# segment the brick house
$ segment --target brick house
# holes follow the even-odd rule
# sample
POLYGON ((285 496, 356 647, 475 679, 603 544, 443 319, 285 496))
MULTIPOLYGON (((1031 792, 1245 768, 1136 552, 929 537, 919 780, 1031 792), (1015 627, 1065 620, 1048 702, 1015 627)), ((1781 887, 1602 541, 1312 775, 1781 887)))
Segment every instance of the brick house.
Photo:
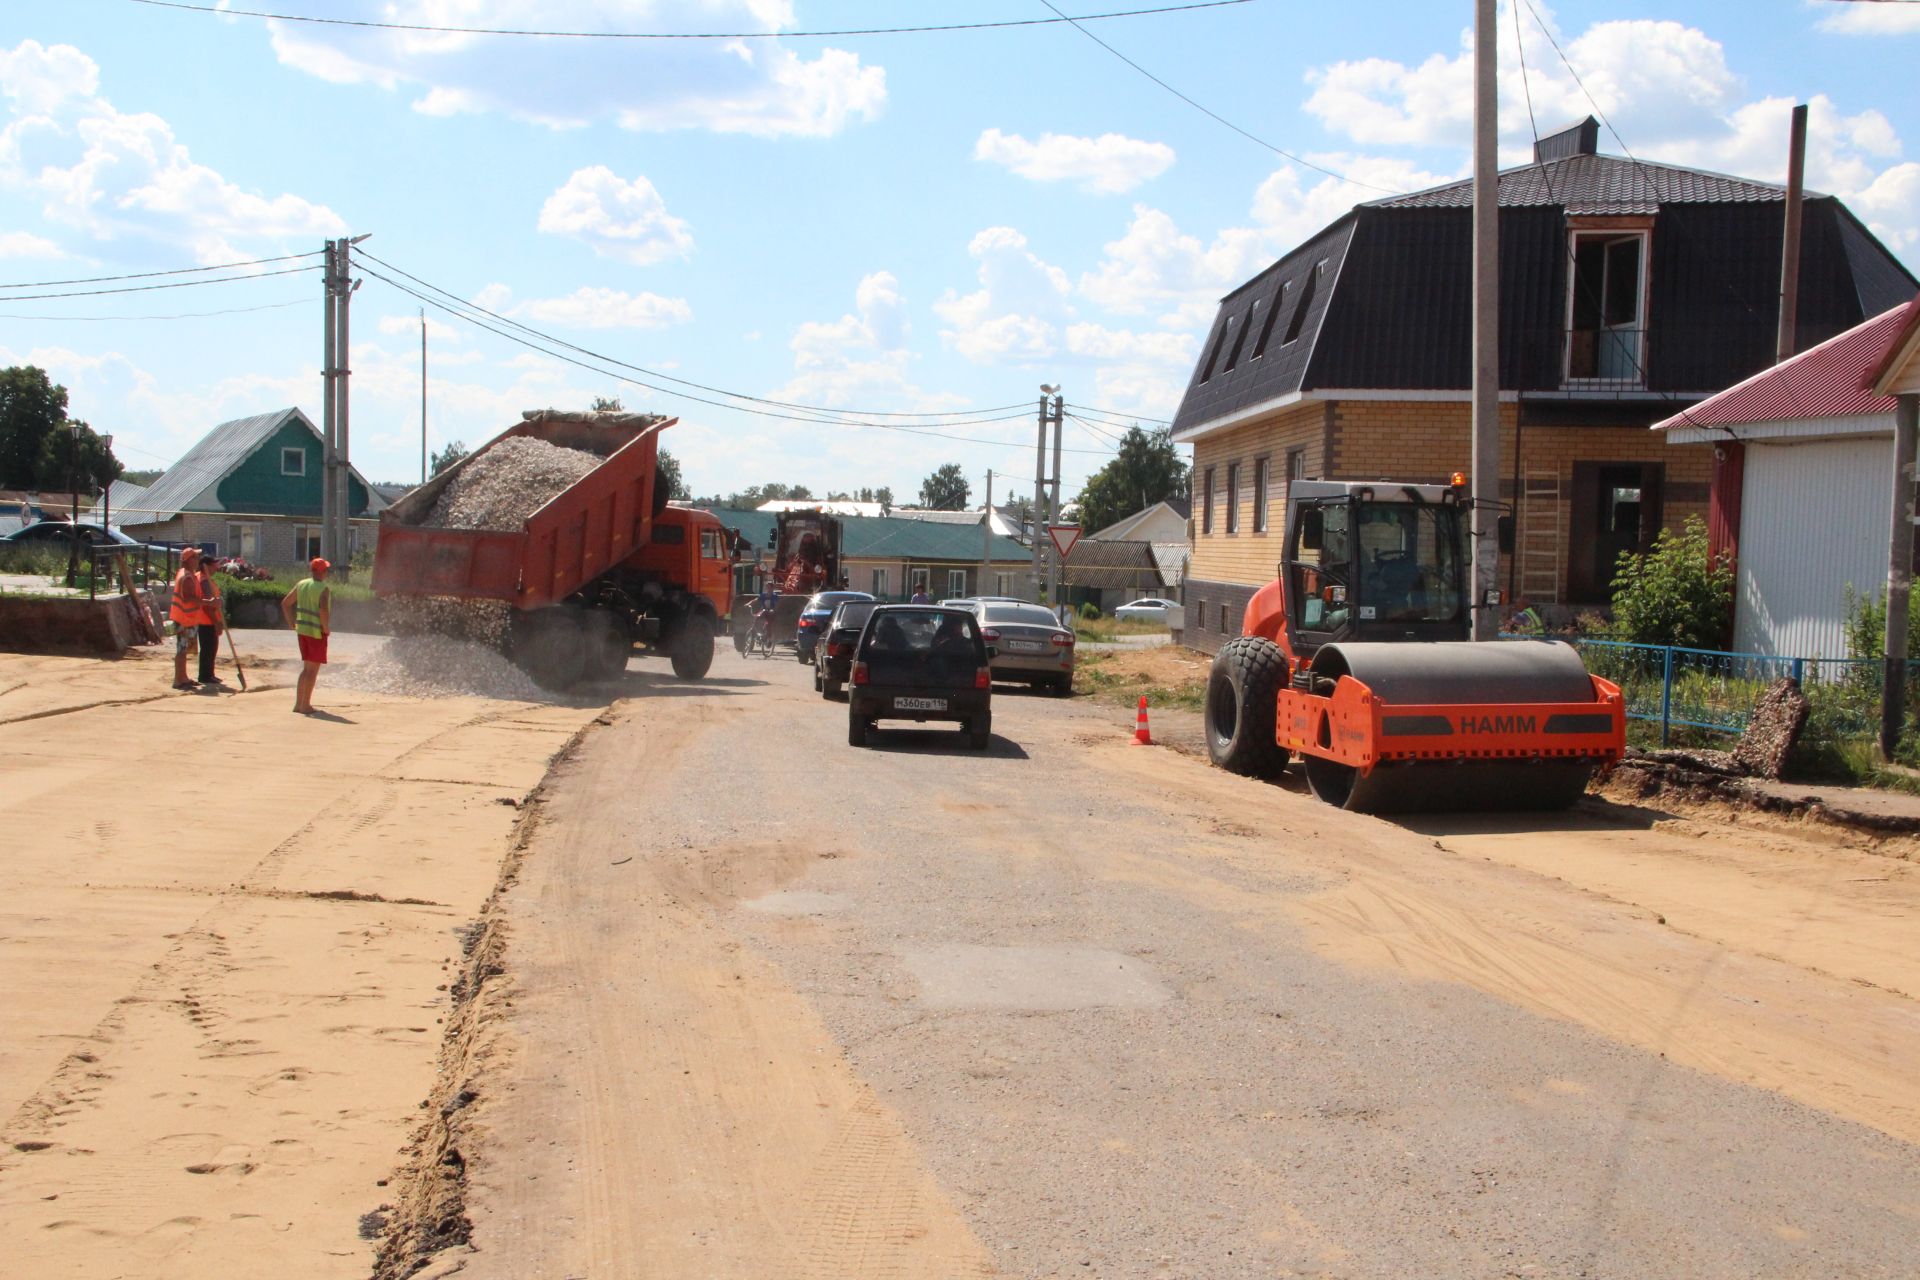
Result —
MULTIPOLYGON (((324 465, 324 438, 300 409, 290 408, 230 421, 215 427, 150 485, 142 487, 116 480, 108 493, 113 521, 134 537, 147 541, 194 544, 222 556, 238 556, 262 566, 297 566, 318 553, 324 465)), ((352 552, 375 546, 379 514, 388 502, 349 466, 349 526, 352 552)))
MULTIPOLYGON (((1500 175, 1501 493, 1514 515, 1514 553, 1501 557, 1502 586, 1554 611, 1605 603, 1619 552, 1646 548, 1660 529, 1705 513, 1714 458, 1709 444, 1664 447, 1647 428, 1773 362, 1785 189, 1718 174, 1600 154, 1592 118, 1537 144, 1533 162, 1500 175)), ((1276 577, 1289 477, 1441 482, 1470 464, 1471 181, 1360 205, 1225 297, 1174 421, 1174 440, 1194 445, 1192 553, 1184 592, 1190 642, 1210 651, 1233 635, 1251 592, 1276 577)), ((1914 296, 1915 279, 1835 197, 1809 194, 1804 207, 1798 338, 1803 349, 1914 296)))

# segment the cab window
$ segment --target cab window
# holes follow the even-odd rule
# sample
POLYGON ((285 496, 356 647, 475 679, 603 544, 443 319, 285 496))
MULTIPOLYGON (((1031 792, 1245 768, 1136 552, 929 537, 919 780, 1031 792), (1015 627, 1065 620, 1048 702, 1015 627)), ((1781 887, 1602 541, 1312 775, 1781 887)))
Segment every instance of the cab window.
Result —
POLYGON ((700 554, 703 559, 720 560, 726 558, 719 529, 702 529, 700 533, 700 554))

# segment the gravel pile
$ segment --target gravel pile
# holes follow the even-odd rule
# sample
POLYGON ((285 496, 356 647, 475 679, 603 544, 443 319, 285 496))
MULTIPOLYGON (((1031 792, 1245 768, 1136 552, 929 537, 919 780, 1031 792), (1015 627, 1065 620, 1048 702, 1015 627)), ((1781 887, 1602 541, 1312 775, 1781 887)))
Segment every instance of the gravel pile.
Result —
POLYGON ((517 437, 505 440, 470 460, 448 485, 422 524, 433 527, 514 531, 555 496, 601 464, 602 459, 592 453, 559 447, 537 439, 517 437))
POLYGON ((504 648, 510 624, 510 607, 504 602, 421 596, 397 596, 387 599, 384 608, 384 618, 390 630, 398 637, 442 636, 489 646, 496 649, 504 648))
POLYGON ((1808 700, 1796 681, 1784 676, 1772 684, 1756 703, 1748 724, 1732 753, 1734 766, 1752 776, 1778 780, 1807 719, 1808 700))
POLYGON ((327 678, 330 685, 359 691, 419 697, 477 696, 510 701, 548 702, 564 701, 541 687, 498 651, 485 645, 442 635, 423 635, 392 638, 368 656, 327 678))

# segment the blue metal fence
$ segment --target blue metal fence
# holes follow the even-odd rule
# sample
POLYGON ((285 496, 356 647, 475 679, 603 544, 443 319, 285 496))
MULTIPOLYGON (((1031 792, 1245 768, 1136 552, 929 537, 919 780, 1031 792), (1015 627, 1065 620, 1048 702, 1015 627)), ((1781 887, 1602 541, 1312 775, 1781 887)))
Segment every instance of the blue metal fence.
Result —
MULTIPOLYGON (((1820 707, 1843 737, 1877 733, 1884 664, 1880 659, 1829 659, 1728 652, 1582 638, 1565 638, 1580 651, 1589 671, 1619 685, 1626 699, 1628 718, 1659 724, 1661 744, 1666 745, 1675 726, 1731 735, 1743 732, 1760 695, 1780 677, 1792 677, 1820 707)), ((1920 702, 1920 662, 1909 662, 1906 682, 1909 720, 1920 702)), ((1542 637, 1516 635, 1503 638, 1524 640, 1542 637)))

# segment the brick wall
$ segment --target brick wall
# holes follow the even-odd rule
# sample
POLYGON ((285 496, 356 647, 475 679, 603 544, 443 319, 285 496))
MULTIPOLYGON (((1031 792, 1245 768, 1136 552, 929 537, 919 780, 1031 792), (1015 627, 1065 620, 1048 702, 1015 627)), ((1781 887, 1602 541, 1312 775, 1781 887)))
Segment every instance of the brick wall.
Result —
POLYGON ((1181 643, 1206 653, 1215 653, 1228 640, 1240 634, 1240 625, 1246 606, 1258 588, 1243 584, 1197 579, 1190 576, 1183 585, 1181 592, 1185 622, 1181 643))
MULTIPOLYGON (((1206 437, 1194 444, 1194 552, 1189 574, 1205 581, 1256 586, 1272 579, 1282 552, 1285 526, 1285 458, 1289 450, 1302 450, 1306 477, 1348 480, 1391 479, 1440 484, 1471 465, 1470 406, 1463 402, 1343 401, 1292 406, 1270 418, 1206 437), (1264 454, 1275 461, 1269 488, 1267 533, 1253 532, 1252 464, 1264 454), (1229 464, 1240 465, 1240 508, 1237 533, 1226 533, 1225 487, 1229 464), (1215 470, 1216 500, 1212 534, 1202 531, 1206 469, 1215 470)), ((1641 462, 1661 464, 1664 470, 1663 526, 1678 529, 1689 515, 1705 516, 1711 467, 1711 445, 1668 446, 1663 437, 1638 426, 1554 425, 1531 425, 1519 433, 1521 475, 1551 476, 1559 491, 1553 514, 1559 557, 1553 599, 1565 599, 1571 545, 1574 471, 1577 462, 1641 462)), ((1501 405, 1502 499, 1512 501, 1518 405, 1501 405)), ((1515 542, 1524 540, 1533 511, 1520 511, 1515 542)), ((1501 585, 1510 581, 1511 558, 1502 556, 1501 585)))

